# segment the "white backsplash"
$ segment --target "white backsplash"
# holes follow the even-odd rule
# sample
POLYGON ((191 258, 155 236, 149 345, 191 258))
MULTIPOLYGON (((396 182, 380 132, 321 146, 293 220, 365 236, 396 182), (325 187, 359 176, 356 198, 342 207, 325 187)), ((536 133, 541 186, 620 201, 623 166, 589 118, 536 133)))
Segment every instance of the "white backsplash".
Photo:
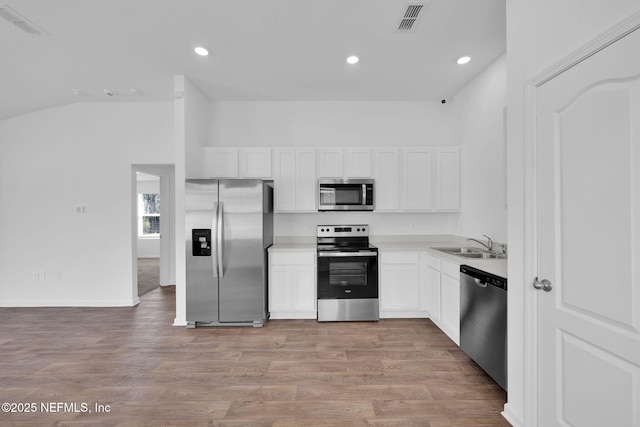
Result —
POLYGON ((385 236, 444 235, 459 234, 460 226, 460 213, 392 213, 370 212, 317 212, 315 213, 301 213, 291 214, 275 213, 274 218, 274 230, 275 236, 296 236, 303 237, 307 236, 316 237, 316 225, 366 224, 370 226, 370 236, 385 236))

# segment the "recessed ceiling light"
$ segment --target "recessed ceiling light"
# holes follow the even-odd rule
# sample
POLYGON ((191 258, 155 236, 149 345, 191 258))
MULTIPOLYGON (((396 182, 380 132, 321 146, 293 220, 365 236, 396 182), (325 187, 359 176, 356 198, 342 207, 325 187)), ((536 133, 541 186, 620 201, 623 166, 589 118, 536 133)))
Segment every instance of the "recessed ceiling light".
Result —
POLYGON ((464 57, 460 57, 457 61, 458 64, 462 65, 468 63, 471 59, 471 57, 467 56, 462 56, 464 57))
POLYGON ((352 65, 357 63, 359 60, 360 59, 356 56, 350 56, 346 59, 347 63, 352 64, 352 65))
POLYGON ((199 46, 194 49, 195 53, 201 56, 207 56, 209 53, 207 49, 199 46))

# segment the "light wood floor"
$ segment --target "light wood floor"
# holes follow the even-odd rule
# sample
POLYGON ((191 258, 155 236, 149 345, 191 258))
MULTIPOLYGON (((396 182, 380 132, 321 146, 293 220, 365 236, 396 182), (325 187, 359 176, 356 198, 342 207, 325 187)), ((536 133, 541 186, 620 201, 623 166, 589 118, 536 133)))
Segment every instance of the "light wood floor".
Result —
POLYGON ((200 328, 193 330, 171 326, 175 311, 175 291, 172 287, 156 289, 144 296, 141 305, 131 308, 0 308, 0 402, 36 403, 37 413, 0 413, 0 426, 169 425, 202 426, 415 426, 438 427, 469 426, 510 426, 499 414, 505 402, 505 393, 430 321, 424 319, 388 320, 372 323, 318 323, 314 321, 270 320, 264 328, 200 328), (109 405, 110 412, 95 413, 95 404, 109 405), (84 402, 90 412, 69 412, 73 403, 82 411, 84 402), (42 404, 61 412, 43 412, 42 404))

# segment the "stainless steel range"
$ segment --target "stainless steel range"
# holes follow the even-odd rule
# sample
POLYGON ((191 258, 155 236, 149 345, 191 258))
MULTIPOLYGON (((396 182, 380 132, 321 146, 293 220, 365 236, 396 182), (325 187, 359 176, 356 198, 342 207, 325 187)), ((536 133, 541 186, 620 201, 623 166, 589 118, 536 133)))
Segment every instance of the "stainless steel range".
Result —
POLYGON ((317 253, 318 257, 317 270, 318 321, 379 321, 378 260, 378 249, 369 243, 369 225, 318 225, 317 230, 317 253))

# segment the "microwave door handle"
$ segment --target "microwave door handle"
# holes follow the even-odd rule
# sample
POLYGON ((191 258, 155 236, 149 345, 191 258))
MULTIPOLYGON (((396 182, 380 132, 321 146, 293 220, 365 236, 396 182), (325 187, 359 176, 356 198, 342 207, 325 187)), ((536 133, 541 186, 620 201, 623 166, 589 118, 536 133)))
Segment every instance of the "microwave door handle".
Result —
POLYGON ((366 184, 362 184, 362 205, 366 205, 366 184))

